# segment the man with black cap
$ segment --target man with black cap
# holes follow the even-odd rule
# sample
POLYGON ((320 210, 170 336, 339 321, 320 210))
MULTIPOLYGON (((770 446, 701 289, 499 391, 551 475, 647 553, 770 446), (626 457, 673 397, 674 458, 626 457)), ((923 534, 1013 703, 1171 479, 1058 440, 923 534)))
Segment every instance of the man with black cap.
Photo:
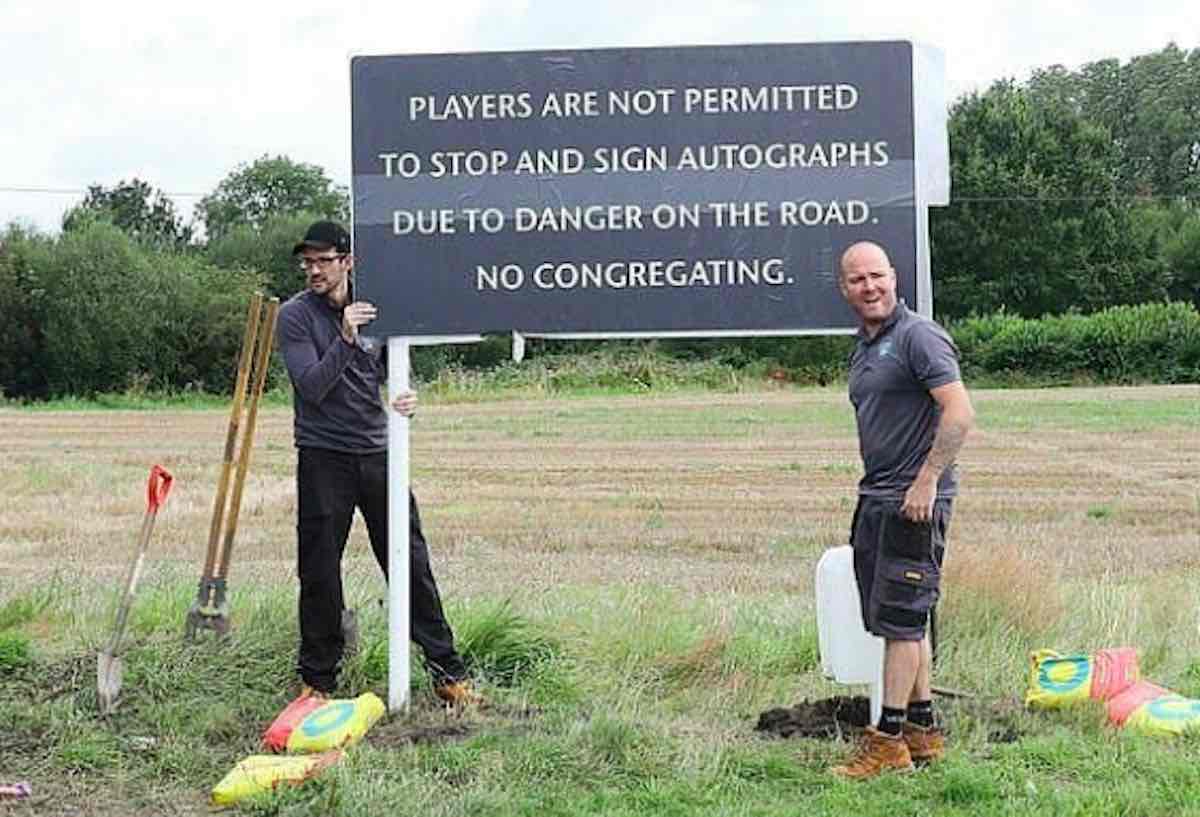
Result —
MULTIPOLYGON (((293 387, 295 444, 297 448, 299 614, 301 639, 297 666, 303 683, 302 695, 328 696, 335 691, 340 662, 355 621, 345 606, 340 565, 356 506, 364 517, 373 551, 386 577, 388 528, 387 467, 388 419, 381 388, 386 376, 385 345, 365 341, 359 329, 376 317, 376 308, 368 302, 350 302, 349 275, 353 266, 349 233, 337 222, 317 221, 293 249, 308 286, 282 306, 278 318, 277 340, 293 387)), ((444 615, 414 497, 410 492, 411 636, 421 648, 438 696, 452 706, 478 702, 444 615)), ((393 402, 392 409, 410 417, 416 409, 416 395, 408 391, 393 402)))

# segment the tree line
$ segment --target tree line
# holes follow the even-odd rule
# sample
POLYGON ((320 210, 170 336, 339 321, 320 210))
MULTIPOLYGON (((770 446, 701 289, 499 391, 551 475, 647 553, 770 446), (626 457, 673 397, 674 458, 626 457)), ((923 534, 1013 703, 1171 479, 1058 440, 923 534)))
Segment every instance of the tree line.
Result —
MULTIPOLYGON (((1200 308, 1200 51, 1169 47, 1128 61, 1100 60, 1073 71, 1059 66, 1038 70, 1024 83, 1006 79, 955 101, 949 112, 951 203, 930 213, 935 312, 948 322, 999 314, 1016 318, 1095 313, 1116 307, 1174 301, 1200 308)), ((348 219, 349 194, 319 167, 282 156, 265 156, 235 169, 197 203, 194 221, 186 224, 170 198, 141 178, 89 189, 83 201, 64 216, 62 233, 53 237, 10 223, 0 237, 0 342, 8 352, 0 360, 0 387, 7 396, 30 397, 126 389, 140 384, 169 389, 226 390, 242 317, 238 305, 256 288, 285 299, 305 285, 290 249, 311 219, 348 219)), ((814 347, 815 339, 736 343, 741 359, 781 354, 779 343, 814 347)), ((729 343, 666 345, 688 356, 705 347, 728 356, 729 343)), ((820 346, 821 354, 841 354, 837 342, 820 346)), ((481 357, 480 350, 444 354, 481 357)))
POLYGON ((1073 72, 1059 66, 1037 71, 1026 83, 998 82, 985 92, 960 98, 949 111, 952 204, 931 211, 931 250, 937 311, 947 319, 1002 310, 1028 317, 1171 299, 1200 305, 1200 48, 1187 52, 1173 45, 1123 64, 1114 59, 1092 62, 1073 72))

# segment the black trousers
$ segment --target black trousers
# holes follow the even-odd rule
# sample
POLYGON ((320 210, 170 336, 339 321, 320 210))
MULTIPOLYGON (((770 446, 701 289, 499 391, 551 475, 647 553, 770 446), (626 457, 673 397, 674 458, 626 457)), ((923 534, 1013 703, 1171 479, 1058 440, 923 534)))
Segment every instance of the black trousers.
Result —
MULTIPOLYGON (((387 453, 356 454, 301 447, 298 452, 297 486, 298 502, 298 550, 300 643, 298 669, 304 683, 327 693, 334 692, 343 651, 342 613, 344 606, 341 562, 356 506, 365 520, 373 553, 387 578, 388 566, 388 528, 387 453)), ((415 498, 410 491, 410 608, 411 638, 421 647, 426 665, 437 684, 465 678, 466 668, 455 649, 453 634, 446 619, 432 570, 415 498)))

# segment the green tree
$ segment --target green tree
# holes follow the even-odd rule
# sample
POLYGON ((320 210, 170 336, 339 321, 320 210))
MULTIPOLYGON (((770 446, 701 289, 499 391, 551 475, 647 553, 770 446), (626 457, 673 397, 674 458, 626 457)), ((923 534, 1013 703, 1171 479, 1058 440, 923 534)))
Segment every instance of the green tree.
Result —
POLYGON ((26 302, 23 313, 35 323, 37 332, 30 356, 42 381, 33 383, 17 381, 11 392, 23 396, 89 395, 138 388, 171 391, 190 389, 224 391, 232 384, 249 296, 262 285, 253 271, 221 269, 206 263, 197 254, 141 245, 108 221, 95 221, 47 242, 10 234, 4 244, 12 243, 16 264, 0 265, 0 280, 6 266, 30 286, 27 291, 36 297, 26 302))
POLYGON ((1066 107, 1110 131, 1119 158, 1114 168, 1118 191, 1126 195, 1200 196, 1200 49, 1185 51, 1172 44, 1160 51, 1139 56, 1122 65, 1116 58, 1086 64, 1076 72, 1057 66, 1034 73, 1028 88, 1038 100, 1066 107))
POLYGON ((270 216, 257 228, 242 223, 208 243, 205 254, 209 262, 220 267, 256 270, 263 277, 270 293, 284 300, 305 287, 305 276, 298 268, 291 251, 310 223, 321 216, 312 213, 303 212, 270 216))
POLYGON ((47 302, 44 274, 52 251, 52 239, 11 223, 0 236, 0 316, 0 348, 6 350, 0 356, 0 393, 11 398, 41 398, 47 394, 48 388, 44 364, 47 302))
POLYGON ((1139 237, 1132 228, 1130 205, 1117 199, 1113 170, 1117 162, 1116 148, 1106 129, 1088 121, 1065 100, 1040 97, 1010 82, 998 82, 985 93, 966 96, 953 105, 950 120, 952 198, 950 206, 933 210, 931 222, 936 304, 940 315, 950 318, 1004 309, 1027 317, 1076 309, 1091 311, 1112 305, 1164 299, 1170 274, 1147 234, 1139 237))
POLYGON ((173 201, 145 181, 135 178, 128 181, 123 181, 111 188, 96 185, 90 186, 84 200, 65 215, 63 221, 63 230, 69 233, 97 220, 111 222, 134 240, 144 245, 184 247, 191 242, 193 232, 191 226, 185 225, 176 211, 173 201))
POLYGON ((1166 243, 1164 254, 1166 261, 1172 272, 1172 297, 1190 301, 1200 308, 1200 211, 1194 209, 1174 234, 1166 243))
POLYGON ((198 216, 204 223, 210 240, 220 239, 241 225, 260 230, 270 217, 306 212, 315 214, 319 217, 345 221, 349 212, 349 198, 345 188, 334 184, 320 167, 295 161, 283 156, 264 156, 249 165, 243 165, 222 180, 211 194, 201 199, 197 207, 198 216))

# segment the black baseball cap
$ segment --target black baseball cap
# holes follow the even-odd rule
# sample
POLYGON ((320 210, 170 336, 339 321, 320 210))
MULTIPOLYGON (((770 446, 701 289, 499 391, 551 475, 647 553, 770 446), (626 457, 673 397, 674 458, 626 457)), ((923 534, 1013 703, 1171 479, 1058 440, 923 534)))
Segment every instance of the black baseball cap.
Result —
POLYGON ((309 226, 302 240, 293 247, 293 256, 308 248, 323 250, 333 248, 339 253, 350 253, 350 234, 339 224, 332 221, 318 221, 309 226))

